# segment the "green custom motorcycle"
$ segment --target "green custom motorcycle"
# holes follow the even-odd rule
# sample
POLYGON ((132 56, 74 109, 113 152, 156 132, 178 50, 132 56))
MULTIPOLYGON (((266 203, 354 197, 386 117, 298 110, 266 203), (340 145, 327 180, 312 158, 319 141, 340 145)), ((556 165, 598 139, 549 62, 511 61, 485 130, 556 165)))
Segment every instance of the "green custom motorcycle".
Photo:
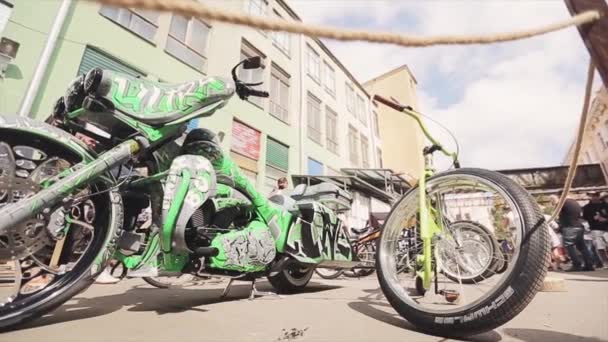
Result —
MULTIPOLYGON (((218 277, 252 281, 251 298, 258 294, 254 281, 265 276, 278 292, 287 293, 302 290, 309 282, 316 267, 351 269, 359 264, 337 217, 338 211, 351 209, 352 196, 333 184, 299 185, 291 194, 263 198, 227 154, 222 152, 218 138, 209 130, 200 128, 187 131, 189 121, 216 113, 235 93, 241 98, 269 96, 237 78, 237 68, 260 68, 259 56, 240 61, 232 70, 232 80, 212 77, 176 85, 158 83, 96 68, 75 80, 57 103, 47 123, 16 116, 0 115, 0 303, 0 329, 10 328, 48 313, 91 285, 113 258, 132 276, 153 277, 177 276, 218 277), (153 223, 144 227, 138 218, 149 207, 153 223)), ((379 242, 377 266, 383 290, 396 311, 420 327, 447 335, 458 335, 490 329, 516 315, 527 303, 537 288, 546 237, 528 196, 505 178, 489 172, 461 169, 431 177, 429 169, 421 179, 420 190, 414 189, 398 203, 388 219, 379 242), (452 234, 449 205, 451 189, 457 194, 490 193, 518 218, 512 234, 513 250, 507 271, 488 285, 481 296, 470 295, 459 280, 461 266, 470 275, 476 271, 460 256, 466 244, 452 234), (444 264, 451 267, 453 278, 447 282, 437 280, 444 264), (406 286, 400 279, 412 274, 416 286, 406 286), (460 308, 453 305, 456 297, 472 299, 460 308), (438 289, 446 284, 461 285, 461 290, 438 289), (432 287, 442 300, 429 297, 432 287), (528 266, 525 261, 533 255, 537 257, 528 266), (429 308, 420 298, 430 301, 429 308)), ((466 246, 484 245, 467 240, 466 246)))

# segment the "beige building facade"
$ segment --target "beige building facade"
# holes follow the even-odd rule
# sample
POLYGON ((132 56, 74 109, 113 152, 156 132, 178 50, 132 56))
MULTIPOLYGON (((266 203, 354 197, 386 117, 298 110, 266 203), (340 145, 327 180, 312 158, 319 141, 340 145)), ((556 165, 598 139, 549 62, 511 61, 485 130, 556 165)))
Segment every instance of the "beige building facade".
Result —
MULTIPOLYGON (((421 173, 424 162, 421 153, 424 142, 422 132, 413 118, 380 104, 374 104, 372 110, 372 117, 378 128, 378 134, 382 139, 381 163, 382 167, 392 169, 396 172, 400 172, 417 179, 421 173)), ((389 99, 393 99, 404 105, 408 105, 418 111, 419 107, 416 90, 417 81, 407 66, 403 65, 385 73, 364 83, 364 87, 370 95, 377 94, 389 99)))
MULTIPOLYGON (((606 87, 602 87, 595 95, 593 99, 590 107, 586 125, 584 140, 579 159, 579 163, 584 164, 600 164, 604 173, 604 176, 608 178, 608 92, 606 87)), ((572 144, 565 159, 564 164, 569 164, 571 160, 574 146, 572 144)))

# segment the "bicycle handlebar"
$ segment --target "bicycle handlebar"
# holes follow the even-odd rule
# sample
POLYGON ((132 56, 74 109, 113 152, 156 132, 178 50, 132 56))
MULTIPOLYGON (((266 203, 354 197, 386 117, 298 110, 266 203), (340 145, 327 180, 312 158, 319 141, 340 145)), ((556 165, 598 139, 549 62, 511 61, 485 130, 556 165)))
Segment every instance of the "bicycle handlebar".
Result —
POLYGON ((460 165, 457 158, 458 156, 456 153, 447 151, 428 131, 426 127, 420 118, 419 113, 414 110, 411 106, 402 105, 394 101, 385 98, 379 95, 373 95, 372 100, 383 104, 395 110, 402 112, 407 115, 415 119, 417 123, 423 132, 426 138, 435 146, 437 150, 441 151, 446 156, 453 158, 454 164, 459 169, 460 165))

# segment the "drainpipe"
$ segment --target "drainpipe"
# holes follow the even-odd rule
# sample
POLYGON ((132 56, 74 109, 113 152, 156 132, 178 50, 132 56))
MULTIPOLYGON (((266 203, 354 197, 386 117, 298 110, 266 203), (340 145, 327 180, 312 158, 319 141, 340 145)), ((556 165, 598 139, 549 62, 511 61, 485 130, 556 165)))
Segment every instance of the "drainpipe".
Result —
POLYGON ((300 61, 299 65, 300 71, 300 88, 301 96, 299 96, 300 102, 299 129, 300 159, 300 174, 305 174, 305 166, 304 135, 304 125, 305 99, 307 95, 304 88, 304 83, 305 75, 303 66, 305 62, 304 55, 305 42, 304 41, 304 35, 300 34, 299 36, 300 52, 300 61))
POLYGON ((73 0, 63 0, 61 5, 56 15, 56 18, 49 34, 43 51, 40 57, 40 59, 23 100, 19 112, 19 116, 31 116, 30 112, 34 101, 37 96, 40 85, 46 73, 49 62, 55 48, 58 37, 63 27, 69 10, 73 0))

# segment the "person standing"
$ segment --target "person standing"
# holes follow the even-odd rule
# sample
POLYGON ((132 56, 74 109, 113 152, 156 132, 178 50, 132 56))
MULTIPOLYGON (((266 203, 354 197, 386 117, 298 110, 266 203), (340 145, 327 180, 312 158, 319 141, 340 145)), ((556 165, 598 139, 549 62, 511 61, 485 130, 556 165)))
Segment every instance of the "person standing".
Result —
POLYGON ((593 259, 588 249, 586 248, 584 240, 584 229, 581 218, 582 208, 574 199, 567 198, 559 214, 559 221, 563 239, 563 243, 572 261, 572 267, 566 271, 568 272, 585 271, 593 271, 593 259), (576 248, 580 251, 583 256, 583 266, 582 264, 578 255, 577 256, 576 248))
POLYGON ((277 180, 277 187, 274 189, 272 191, 268 196, 269 198, 276 195, 280 195, 284 193, 284 190, 286 190, 288 186, 288 181, 286 177, 282 177, 277 180))
POLYGON ((607 242, 608 234, 608 205, 600 196, 600 192, 593 192, 589 194, 590 199, 588 204, 583 207, 583 216, 588 223, 591 231, 591 237, 593 246, 597 252, 601 261, 596 266, 600 266, 601 263, 608 264, 607 242))

